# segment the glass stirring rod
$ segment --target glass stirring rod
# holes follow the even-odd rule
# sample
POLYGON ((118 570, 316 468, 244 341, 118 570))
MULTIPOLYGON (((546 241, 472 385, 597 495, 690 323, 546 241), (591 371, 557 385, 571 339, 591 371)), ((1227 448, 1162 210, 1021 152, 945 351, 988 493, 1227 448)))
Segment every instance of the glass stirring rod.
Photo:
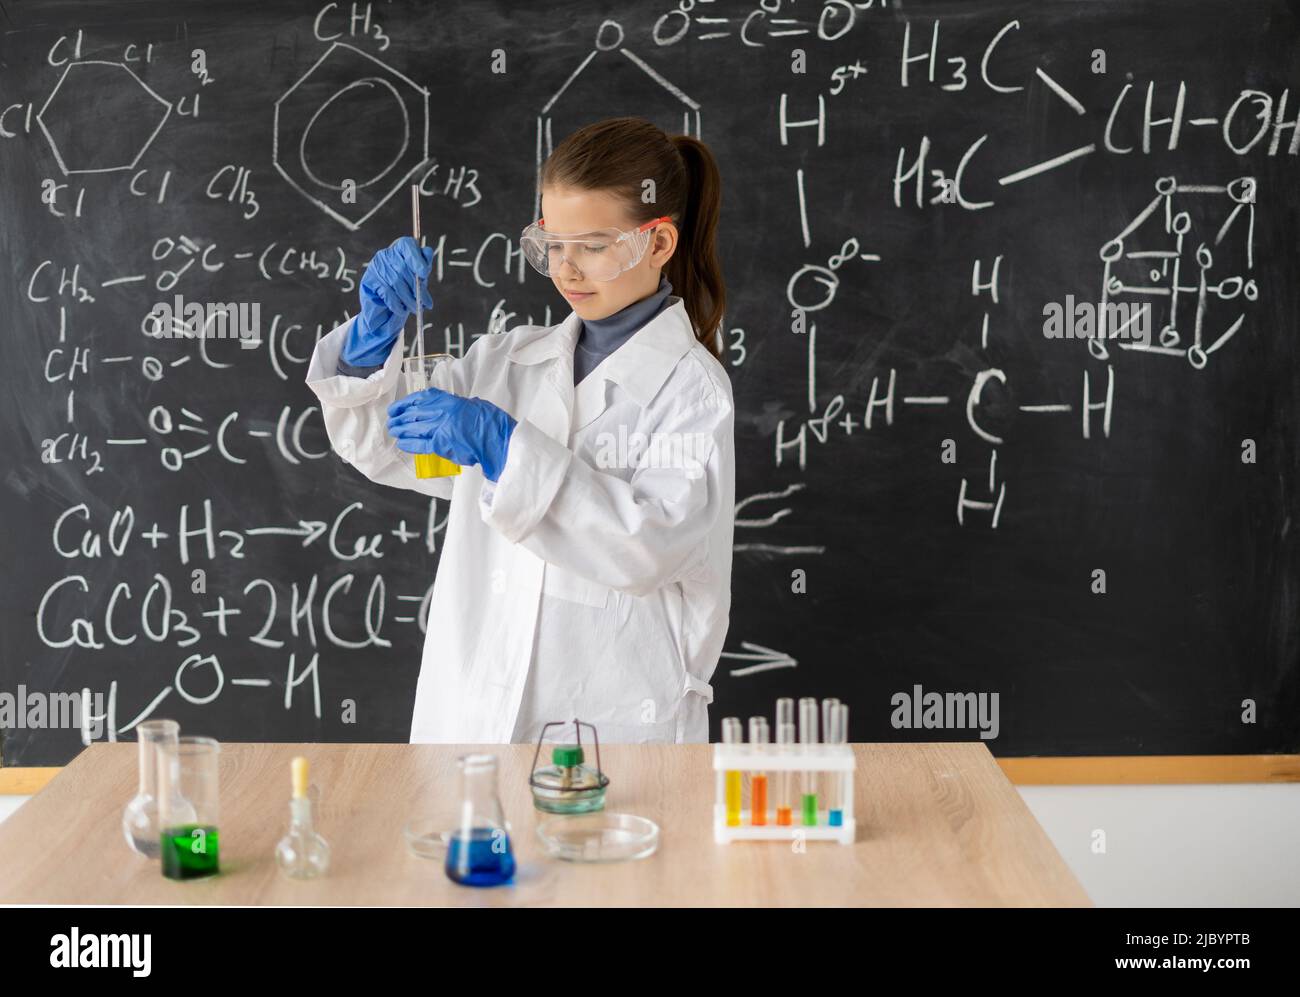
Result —
MULTIPOLYGON (((415 300, 415 335, 413 356, 421 357, 425 356, 423 338, 422 305, 422 299, 419 274, 417 270, 414 280, 415 300)), ((419 197, 419 185, 414 183, 411 187, 412 205, 412 218, 413 236, 417 244, 417 252, 421 238, 420 210, 419 197)))

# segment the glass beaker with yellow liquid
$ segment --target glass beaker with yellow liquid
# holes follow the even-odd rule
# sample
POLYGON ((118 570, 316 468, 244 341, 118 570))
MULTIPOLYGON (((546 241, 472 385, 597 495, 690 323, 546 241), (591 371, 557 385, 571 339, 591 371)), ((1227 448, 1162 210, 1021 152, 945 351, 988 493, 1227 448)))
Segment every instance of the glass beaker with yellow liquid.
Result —
MULTIPOLYGON (((450 354, 439 353, 405 357, 402 362, 402 382, 407 396, 435 385, 434 372, 441 365, 454 359, 450 354)), ((439 455, 431 454, 412 454, 416 477, 423 479, 460 475, 462 469, 460 465, 439 455)))

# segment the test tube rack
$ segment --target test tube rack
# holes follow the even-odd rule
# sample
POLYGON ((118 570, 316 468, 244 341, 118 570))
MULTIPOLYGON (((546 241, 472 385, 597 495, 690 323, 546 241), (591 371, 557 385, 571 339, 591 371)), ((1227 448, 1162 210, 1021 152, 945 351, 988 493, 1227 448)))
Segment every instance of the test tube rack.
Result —
POLYGON ((714 839, 718 844, 754 840, 823 840, 852 845, 855 836, 854 791, 855 756, 851 745, 846 743, 785 744, 715 743, 713 755, 716 788, 713 817, 714 839), (811 771, 818 775, 818 800, 817 823, 813 825, 802 824, 800 807, 794 806, 793 823, 781 826, 776 823, 775 801, 770 788, 765 824, 753 825, 750 808, 741 807, 738 824, 727 824, 725 777, 727 772, 766 773, 770 783, 777 772, 788 772, 795 776, 811 771), (842 823, 830 825, 825 805, 827 791, 832 784, 838 785, 842 823))

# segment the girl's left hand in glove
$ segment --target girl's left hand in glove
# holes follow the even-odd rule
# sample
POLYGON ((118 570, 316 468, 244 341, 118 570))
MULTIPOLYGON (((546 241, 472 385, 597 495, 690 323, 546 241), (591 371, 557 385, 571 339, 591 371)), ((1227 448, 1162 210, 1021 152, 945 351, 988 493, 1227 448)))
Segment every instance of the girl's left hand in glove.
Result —
POLYGON ((476 397, 466 398, 432 387, 407 396, 388 407, 388 432, 395 438, 400 449, 415 454, 436 454, 462 465, 480 465, 486 478, 496 483, 506 462, 510 437, 518 422, 496 405, 476 397))

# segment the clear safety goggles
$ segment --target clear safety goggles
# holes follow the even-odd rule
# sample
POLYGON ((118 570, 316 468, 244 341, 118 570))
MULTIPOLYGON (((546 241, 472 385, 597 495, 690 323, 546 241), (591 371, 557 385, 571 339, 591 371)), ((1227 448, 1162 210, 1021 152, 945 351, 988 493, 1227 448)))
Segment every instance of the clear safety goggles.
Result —
POLYGON ((672 219, 666 216, 649 221, 631 232, 612 228, 577 234, 552 233, 544 229, 544 218, 523 229, 519 245, 532 267, 544 276, 553 277, 566 261, 576 270, 581 278, 604 282, 612 280, 638 263, 643 257, 655 227, 672 219))

